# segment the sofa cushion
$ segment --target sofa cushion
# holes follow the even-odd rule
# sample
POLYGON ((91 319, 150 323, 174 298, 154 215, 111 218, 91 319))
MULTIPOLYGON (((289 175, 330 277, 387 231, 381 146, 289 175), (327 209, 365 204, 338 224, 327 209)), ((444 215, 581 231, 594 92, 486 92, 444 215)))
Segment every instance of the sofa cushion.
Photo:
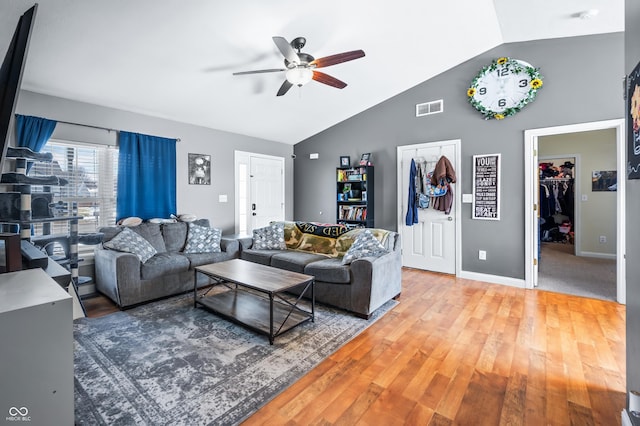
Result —
POLYGON ((193 267, 224 261, 233 259, 234 255, 226 252, 222 252, 198 253, 183 253, 183 255, 189 259, 190 263, 190 268, 195 268, 193 267))
POLYGON ((137 226, 128 228, 130 229, 138 234, 148 241, 156 250, 157 253, 162 253, 167 251, 165 245, 159 224, 145 222, 137 226))
MULTIPOLYGON (((188 224, 184 222, 177 222, 175 223, 166 223, 161 225, 162 233, 166 248, 166 251, 171 252, 179 252, 183 251, 186 241, 188 229, 188 224)), ((208 219, 199 219, 191 223, 201 226, 210 227, 208 219)))
POLYGON ((167 252, 181 252, 185 246, 187 233, 187 223, 181 222, 174 223, 161 224, 163 237, 165 244, 167 252))
POLYGON ((244 260, 269 266, 271 265, 271 260, 272 256, 276 254, 285 253, 285 250, 263 250, 247 249, 243 249, 241 252, 240 258, 244 260))
POLYGON ((130 229, 131 228, 123 228, 121 232, 117 234, 114 238, 104 243, 103 246, 108 249, 135 254, 143 264, 156 254, 156 249, 144 238, 130 229))
POLYGON ((253 230, 253 241, 252 248, 258 250, 282 250, 287 248, 284 239, 284 226, 282 222, 271 222, 270 224, 264 227, 253 230))
POLYGON ((271 258, 271 266, 295 272, 304 273, 305 267, 310 263, 320 260, 326 259, 326 256, 310 253, 289 250, 282 253, 274 254, 271 258))
POLYGON ((350 284, 351 279, 350 266, 342 264, 342 260, 338 258, 333 258, 329 259, 325 259, 313 262, 307 265, 304 270, 304 274, 313 275, 317 281, 340 284, 350 284))
POLYGON ((222 230, 217 228, 212 228, 200 226, 189 222, 186 243, 184 249, 184 253, 215 253, 221 251, 220 242, 222 230))
POLYGON ((190 263, 189 259, 182 254, 165 252, 154 256, 141 266, 140 273, 141 279, 149 280, 166 275, 174 274, 186 271, 189 269, 190 263))
POLYGON ((373 234, 370 230, 367 229, 359 234, 342 259, 342 264, 348 264, 357 259, 365 257, 379 257, 389 252, 373 234))

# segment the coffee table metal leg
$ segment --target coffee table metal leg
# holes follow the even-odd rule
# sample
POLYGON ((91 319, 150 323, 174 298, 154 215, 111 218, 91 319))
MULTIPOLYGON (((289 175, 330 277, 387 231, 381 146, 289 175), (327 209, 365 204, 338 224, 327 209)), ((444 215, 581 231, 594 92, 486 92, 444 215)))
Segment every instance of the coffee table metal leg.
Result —
POLYGON ((269 293, 270 305, 270 328, 269 339, 270 345, 273 345, 274 339, 274 332, 273 327, 274 329, 273 322, 274 318, 273 317, 274 297, 273 293, 269 293))
POLYGON ((194 291, 193 289, 194 297, 194 308, 197 308, 197 277, 198 271, 196 270, 194 270, 194 291))
POLYGON ((311 317, 311 321, 314 322, 315 322, 315 279, 311 284, 311 313, 312 313, 311 317))

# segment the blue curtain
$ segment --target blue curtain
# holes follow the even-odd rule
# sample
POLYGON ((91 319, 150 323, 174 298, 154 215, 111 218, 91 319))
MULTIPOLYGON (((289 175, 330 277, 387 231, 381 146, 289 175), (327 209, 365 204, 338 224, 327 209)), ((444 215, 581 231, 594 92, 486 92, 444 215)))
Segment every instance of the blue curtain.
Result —
POLYGON ((176 214, 176 139, 171 139, 119 131, 119 154, 116 215, 118 220, 128 217, 135 216, 143 219, 160 218, 167 218, 172 214, 176 214))
POLYGON ((39 152, 49 139, 51 136, 56 126, 57 121, 43 118, 16 114, 16 124, 17 146, 20 147, 26 147, 35 152, 39 152))
MULTIPOLYGON (((16 126, 17 146, 28 148, 35 152, 39 152, 52 135, 58 121, 32 116, 27 116, 16 114, 16 126)), ((28 174, 33 164, 32 160, 26 163, 26 173, 28 174)))

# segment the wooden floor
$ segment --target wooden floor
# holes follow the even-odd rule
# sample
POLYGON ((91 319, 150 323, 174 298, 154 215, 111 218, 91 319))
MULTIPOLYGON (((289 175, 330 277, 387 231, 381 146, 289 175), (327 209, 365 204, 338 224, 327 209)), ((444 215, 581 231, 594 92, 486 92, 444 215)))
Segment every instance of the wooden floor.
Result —
MULTIPOLYGON (((620 425, 620 413, 625 404, 625 307, 616 303, 534 290, 528 290, 461 279, 441 274, 405 269, 403 273, 403 291, 399 305, 244 422, 243 425, 395 425, 620 425)), ((99 299, 88 306, 90 316, 103 314, 113 309, 99 299)))

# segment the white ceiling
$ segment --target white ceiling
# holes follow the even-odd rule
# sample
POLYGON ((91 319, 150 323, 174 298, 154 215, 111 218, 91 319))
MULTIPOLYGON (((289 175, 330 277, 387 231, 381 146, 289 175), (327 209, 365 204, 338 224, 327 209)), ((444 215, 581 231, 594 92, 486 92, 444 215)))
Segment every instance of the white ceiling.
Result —
MULTIPOLYGON (((352 116, 502 43, 624 31, 624 0, 540 0, 533 2, 518 0, 451 0, 444 2, 417 0, 366 0, 307 2, 288 0, 243 0, 229 1, 193 0, 40 0, 23 81, 23 89, 291 144, 296 143, 352 116), (349 84, 340 90, 313 81, 300 88, 294 87, 283 97, 274 96, 284 79, 284 73, 232 76, 232 72, 283 67, 282 57, 271 40, 275 34, 290 40, 298 36, 306 36, 307 44, 303 50, 316 58, 362 48, 366 54, 364 58, 328 67, 321 70, 349 84), (579 19, 577 13, 598 8, 599 14, 591 19, 579 19)), ((34 2, 21 0, 0 2, 0 53, 5 52, 18 18, 34 2)))

